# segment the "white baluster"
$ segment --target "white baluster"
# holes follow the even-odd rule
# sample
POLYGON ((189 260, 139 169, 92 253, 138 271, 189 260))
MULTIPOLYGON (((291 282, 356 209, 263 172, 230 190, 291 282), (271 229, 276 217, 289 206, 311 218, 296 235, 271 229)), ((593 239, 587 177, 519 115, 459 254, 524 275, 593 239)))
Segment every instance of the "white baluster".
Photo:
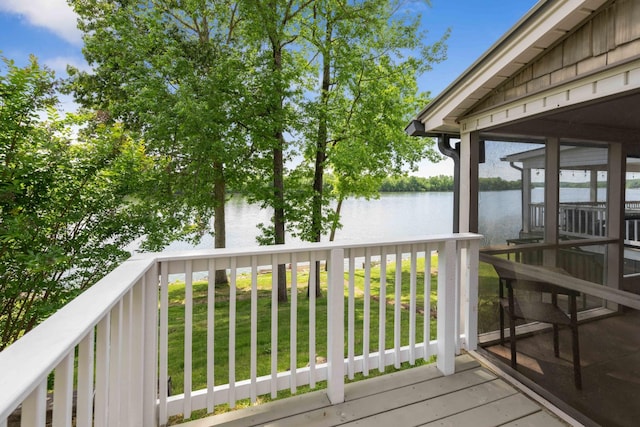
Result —
POLYGON ((363 345, 363 364, 362 371, 364 376, 369 376, 370 336, 370 303, 371 281, 371 256, 370 249, 368 246, 365 250, 365 265, 364 280, 363 321, 363 333, 362 337, 363 345))
POLYGON ((427 362, 431 356, 430 346, 431 334, 431 306, 430 302, 431 294, 431 262, 432 250, 428 243, 425 247, 424 274, 424 293, 423 298, 424 302, 423 335, 423 343, 424 347, 423 352, 423 357, 427 362))
POLYGON ((274 400, 277 396, 277 377, 278 369, 277 365, 278 353, 278 287, 279 267, 277 257, 274 253, 272 256, 272 269, 271 318, 271 396, 274 400))
POLYGON ((44 427, 46 420, 47 396, 47 381, 46 379, 36 387, 29 395, 22 404, 21 427, 44 427))
POLYGON ((192 343, 193 323, 193 281, 192 260, 187 260, 185 267, 185 301, 184 324, 184 360, 183 358, 184 366, 183 372, 184 376, 183 389, 184 394, 183 405, 183 414, 184 418, 190 418, 192 409, 191 399, 192 393, 192 355, 193 347, 192 343))
POLYGON ((416 331, 416 309, 417 287, 417 250, 414 244, 411 246, 410 261, 410 284, 409 331, 409 361, 410 365, 415 365, 416 331))
POLYGON ((395 290, 394 313, 394 355, 395 353, 394 364, 395 368, 398 369, 401 367, 401 310, 402 270, 402 255, 400 246, 396 246, 396 250, 395 267, 396 268, 395 275, 395 290))
MULTIPOLYGON (((251 260, 251 320, 250 331, 251 335, 250 340, 251 345, 250 356, 250 375, 251 385, 250 398, 252 403, 255 403, 257 399, 257 347, 258 311, 258 300, 257 277, 257 257, 252 255, 251 260)), ((276 273, 273 271, 273 277, 276 277, 276 273)))
POLYGON ((55 369, 54 390, 54 396, 52 420, 53 427, 63 427, 71 425, 72 415, 73 391, 74 359, 74 353, 72 352, 65 357, 55 369))
POLYGON ((109 365, 110 367, 109 358, 110 320, 111 313, 107 313, 105 317, 97 324, 96 351, 96 360, 95 389, 94 423, 96 427, 102 427, 107 426, 108 420, 109 365))
POLYGON ((76 425, 79 427, 87 427, 92 425, 93 413, 93 389, 94 367, 94 346, 95 332, 92 328, 78 346, 78 374, 77 406, 76 425))
POLYGON ((122 329, 123 303, 121 299, 111 311, 111 318, 110 330, 111 334, 109 342, 109 360, 110 364, 109 371, 109 381, 108 422, 108 426, 118 426, 120 423, 120 398, 122 371, 122 329))
POLYGON ((297 383, 297 307, 298 303, 297 294, 297 258, 295 252, 291 254, 291 287, 290 318, 290 374, 291 372, 290 381, 290 390, 292 394, 296 393, 297 383))
POLYGON ((236 302, 237 294, 236 271, 236 258, 232 257, 230 261, 230 271, 229 310, 229 335, 228 340, 229 346, 229 352, 228 356, 229 360, 229 370, 228 374, 229 378, 229 394, 228 401, 230 408, 235 408, 236 400, 235 391, 235 384, 236 380, 235 369, 236 317, 236 302))
POLYGON ((208 276, 207 311, 207 412, 211 414, 214 410, 215 404, 215 331, 215 277, 216 272, 215 263, 215 259, 208 260, 208 276))
POLYGON ((159 425, 166 425, 168 420, 167 409, 168 381, 168 302, 168 263, 164 261, 161 265, 160 302, 159 360, 159 383, 158 387, 159 409, 159 425))
POLYGON ((349 271, 348 290, 348 378, 352 380, 354 379, 355 371, 355 361, 354 363, 355 355, 355 258, 352 251, 350 250, 348 264, 349 271))
POLYGON ((316 258, 314 252, 310 252, 309 259, 310 266, 309 273, 309 341, 309 367, 310 379, 309 383, 311 388, 316 388, 316 372, 315 368, 316 362, 316 286, 320 286, 320 284, 316 282, 316 258))
POLYGON ((379 292, 380 296, 379 301, 379 348, 378 346, 379 357, 378 368, 379 372, 384 372, 386 364, 386 285, 386 266, 387 260, 386 247, 381 247, 380 270, 380 288, 379 292))

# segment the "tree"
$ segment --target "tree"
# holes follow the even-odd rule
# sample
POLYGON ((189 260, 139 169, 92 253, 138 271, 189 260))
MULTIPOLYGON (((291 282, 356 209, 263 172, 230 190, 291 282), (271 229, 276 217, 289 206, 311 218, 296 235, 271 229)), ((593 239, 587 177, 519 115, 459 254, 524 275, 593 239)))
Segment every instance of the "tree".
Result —
POLYGON ((347 197, 377 197, 380 184, 385 177, 415 167, 418 161, 426 157, 436 160, 440 157, 432 150, 433 141, 408 137, 403 130, 414 111, 427 102, 426 94, 418 94, 416 78, 444 57, 446 35, 432 46, 423 46, 418 29, 418 19, 401 19, 396 14, 402 2, 383 0, 364 0, 349 2, 338 0, 315 1, 307 30, 302 33, 309 48, 311 61, 318 63, 320 84, 306 107, 307 122, 313 124, 305 134, 305 159, 312 164, 313 178, 310 207, 300 206, 296 226, 304 240, 319 241, 329 226, 332 239, 339 220, 342 201, 347 197), (325 192, 324 177, 327 171, 332 171, 336 181, 333 194, 325 192), (338 201, 333 211, 328 207, 333 198, 338 201), (420 55, 412 56, 406 52, 416 52, 420 55))
POLYGON ((53 73, 39 66, 34 57, 23 69, 3 57, 0 69, 0 351, 88 287, 130 255, 125 248, 145 235, 159 233, 161 225, 158 221, 156 206, 138 204, 137 191, 143 192, 153 184, 143 144, 130 138, 120 126, 107 126, 95 114, 70 115, 62 120, 56 113, 55 79, 53 73))
MULTIPOLYGON (((210 231, 210 222, 213 217, 213 235, 216 248, 226 247, 225 205, 228 185, 239 187, 245 160, 255 149, 248 139, 246 120, 252 115, 255 99, 252 86, 251 49, 246 48, 240 35, 243 27, 237 2, 228 0, 193 1, 179 2, 168 0, 138 1, 70 0, 79 16, 79 27, 84 33, 84 54, 92 68, 91 72, 72 71, 72 88, 81 104, 108 112, 109 116, 144 138, 151 154, 156 156, 163 168, 157 192, 151 193, 167 207, 165 214, 179 218, 184 233, 197 240, 210 231)), ((226 282, 226 274, 224 270, 216 272, 216 283, 226 282)))
MULTIPOLYGON (((283 244, 286 230, 309 241, 317 241, 341 213, 330 208, 331 201, 353 196, 376 197, 375 186, 386 175, 411 167, 426 156, 435 157, 428 140, 407 137, 402 130, 414 111, 426 103, 426 95, 417 92, 416 77, 445 56, 443 39, 430 46, 422 45, 417 20, 401 19, 397 13, 403 2, 382 0, 209 0, 177 2, 173 0, 70 0, 80 16, 80 28, 85 32, 85 56, 93 68, 91 73, 74 72, 74 88, 81 103, 106 111, 112 117, 145 137, 151 153, 161 159, 167 171, 160 195, 199 238, 213 215, 216 247, 224 246, 224 207, 226 187, 242 188, 250 199, 273 209, 273 227, 264 229, 263 243, 283 244), (332 171, 339 183, 333 196, 325 193, 324 174, 332 171), (295 171, 287 171, 287 157, 301 154, 305 159, 295 171), (311 187, 298 187, 310 181, 311 187)), ((279 300, 286 300, 285 266, 278 267, 279 300)))
MULTIPOLYGON (((287 191, 285 187, 285 153, 291 147, 286 138, 286 134, 296 134, 300 129, 299 111, 295 110, 308 86, 305 80, 308 76, 307 61, 299 45, 294 45, 308 17, 312 0, 246 0, 241 9, 251 31, 248 39, 262 54, 260 94, 265 101, 262 114, 257 115, 261 121, 256 128, 264 130, 260 133, 253 133, 254 141, 262 141, 261 146, 271 147, 271 170, 258 169, 254 176, 257 182, 252 185, 250 197, 273 209, 273 227, 269 229, 263 226, 263 235, 260 242, 279 245, 285 243, 286 220, 287 207, 292 203, 287 198, 287 191), (269 188, 267 191, 255 191, 266 183, 269 188), (262 177, 269 177, 268 182, 262 177)), ((278 265, 278 299, 281 303, 287 300, 285 265, 278 265)))

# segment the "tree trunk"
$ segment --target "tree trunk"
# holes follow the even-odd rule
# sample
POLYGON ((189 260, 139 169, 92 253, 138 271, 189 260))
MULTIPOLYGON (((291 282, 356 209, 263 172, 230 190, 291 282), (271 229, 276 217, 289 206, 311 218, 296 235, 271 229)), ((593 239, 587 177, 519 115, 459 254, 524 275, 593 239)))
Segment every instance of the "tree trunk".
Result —
MULTIPOLYGON (((226 248, 226 243, 225 200, 226 194, 224 174, 224 166, 218 162, 214 162, 214 171, 215 175, 214 186, 214 248, 226 248)), ((215 284, 228 284, 228 280, 226 270, 216 270, 215 275, 215 284)))
MULTIPOLYGON (((276 146, 273 151, 273 176, 274 198, 274 236, 276 245, 285 243, 285 215, 284 208, 285 204, 284 195, 284 158, 283 154, 285 142, 283 130, 279 129, 275 134, 276 146)), ((286 265, 278 265, 278 302, 287 302, 286 265)), ((273 44, 274 64, 275 71, 279 73, 282 68, 282 46, 273 44)), ((277 107, 281 111, 283 108, 281 97, 277 107)))
MULTIPOLYGON (((285 244, 285 228, 284 205, 284 198, 283 155, 282 144, 279 148, 274 149, 274 194, 275 198, 274 211, 274 230, 275 244, 285 244)), ((282 264, 278 266, 278 302, 287 302, 286 266, 282 264)), ((283 140, 282 134, 279 134, 279 141, 283 140)))
MULTIPOLYGON (((327 110, 328 106, 331 74, 330 51, 332 28, 330 20, 327 20, 325 38, 325 43, 328 47, 323 56, 322 82, 321 85, 321 108, 319 116, 318 128, 316 144, 316 151, 313 190, 311 228, 312 236, 312 241, 320 242, 322 234, 322 227, 323 185, 323 181, 326 162, 327 157, 326 153, 328 137, 328 125, 327 110)), ((315 276, 316 282, 316 297, 322 296, 320 286, 320 263, 316 262, 315 276)))
POLYGON ((334 241, 335 236, 341 212, 341 209, 343 201, 344 200, 342 196, 340 196, 335 210, 335 217, 331 227, 331 229, 329 241, 334 241))

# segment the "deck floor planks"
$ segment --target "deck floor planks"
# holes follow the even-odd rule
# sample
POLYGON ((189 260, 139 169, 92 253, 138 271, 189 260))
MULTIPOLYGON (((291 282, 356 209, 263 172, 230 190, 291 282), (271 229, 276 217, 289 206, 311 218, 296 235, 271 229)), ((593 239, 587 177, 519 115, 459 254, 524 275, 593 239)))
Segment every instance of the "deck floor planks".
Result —
POLYGON ((468 390, 474 386, 495 380, 496 376, 481 368, 477 368, 459 373, 446 377, 442 376, 431 380, 393 389, 361 398, 347 401, 343 403, 309 412, 278 421, 271 425, 282 427, 303 425, 307 427, 315 426, 342 425, 357 420, 377 415, 381 412, 386 413, 415 404, 420 405, 442 397, 442 401, 448 401, 447 396, 459 391, 468 390))
MULTIPOLYGON (((434 379, 443 376, 433 363, 418 368, 405 370, 387 374, 373 378, 367 379, 365 384, 361 381, 350 383, 345 385, 345 401, 357 399, 390 390, 394 388, 398 388, 417 383, 434 379)), ((479 367, 479 363, 469 355, 461 355, 456 358, 455 371, 459 373, 471 369, 479 367)))
POLYGON ((468 354, 456 358, 456 374, 446 377, 442 376, 434 365, 427 365, 345 385, 345 403, 331 406, 323 390, 300 395, 182 424, 186 427, 230 426, 328 426, 337 425, 390 426, 421 425, 433 421, 435 425, 469 425, 497 425, 512 422, 511 427, 522 426, 561 426, 565 425, 542 409, 515 389, 486 369, 468 354), (487 420, 483 424, 478 420, 487 420))
MULTIPOLYGON (((361 426, 415 426, 447 417, 491 402, 518 393, 513 388, 502 381, 495 379, 495 380, 459 390, 455 392, 442 395, 403 406, 399 406, 392 410, 377 413, 370 416, 361 418, 354 422, 341 424, 348 427, 361 426)), ((372 411, 378 408, 371 408, 372 411)))
POLYGON ((444 426, 469 427, 489 427, 501 425, 540 412, 540 408, 531 400, 520 394, 514 394, 498 400, 428 423, 422 425, 426 427, 444 426))

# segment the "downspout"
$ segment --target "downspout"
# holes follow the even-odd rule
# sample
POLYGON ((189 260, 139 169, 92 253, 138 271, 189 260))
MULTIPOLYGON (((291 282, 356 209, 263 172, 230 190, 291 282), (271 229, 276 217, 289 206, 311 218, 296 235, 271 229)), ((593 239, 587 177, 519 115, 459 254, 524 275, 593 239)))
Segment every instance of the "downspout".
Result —
POLYGON ((451 137, 448 135, 443 134, 437 137, 438 143, 438 147, 441 153, 453 159, 454 165, 454 180, 453 223, 453 233, 457 233, 459 230, 460 185, 460 146, 451 147, 450 141, 451 137))
POLYGON ((455 148, 450 145, 451 136, 446 134, 430 134, 425 131, 424 124, 418 120, 412 120, 405 129, 405 131, 409 136, 416 137, 435 137, 438 142, 438 150, 444 155, 453 159, 454 163, 454 184, 453 223, 452 232, 457 233, 459 230, 459 217, 460 195, 460 149, 459 145, 455 148))

